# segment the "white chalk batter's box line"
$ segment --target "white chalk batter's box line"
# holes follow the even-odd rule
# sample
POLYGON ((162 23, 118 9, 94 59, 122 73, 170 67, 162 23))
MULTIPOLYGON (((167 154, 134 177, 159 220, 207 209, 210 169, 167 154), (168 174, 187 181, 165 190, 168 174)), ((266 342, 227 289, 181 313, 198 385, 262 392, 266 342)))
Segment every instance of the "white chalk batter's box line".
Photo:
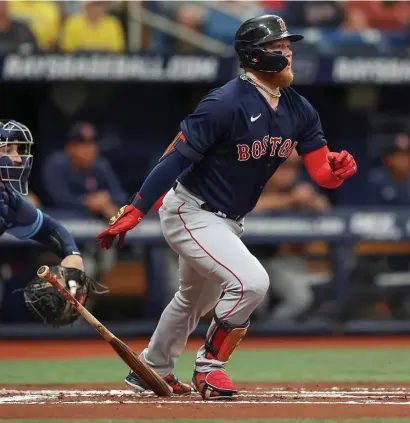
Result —
MULTIPOLYGON (((410 395, 410 388, 406 390, 402 389, 399 390, 395 389, 389 391, 363 388, 360 390, 353 390, 349 389, 341 390, 294 390, 290 389, 248 390, 241 390, 239 394, 260 397, 267 395, 324 395, 328 396, 339 395, 369 395, 382 396, 380 395, 397 396, 410 395)), ((156 396, 149 391, 142 393, 136 393, 130 390, 119 390, 115 389, 109 390, 86 390, 64 389, 40 389, 42 390, 34 389, 30 390, 24 389, 0 389, 0 395, 10 395, 14 394, 25 395, 47 395, 56 396, 60 395, 71 396, 93 396, 97 395, 102 396, 106 395, 117 396, 156 396)))
MULTIPOLYGON (((258 398, 277 395, 286 396, 319 397, 327 397, 331 398, 336 397, 350 397, 354 398, 362 396, 371 397, 401 397, 410 395, 410 389, 390 390, 379 390, 362 388, 361 390, 306 390, 277 389, 265 390, 240 390, 240 397, 250 397, 258 398)), ((63 389, 59 390, 29 390, 7 389, 0 389, 0 397, 6 395, 14 395, 53 396, 57 397, 62 395, 68 397, 74 397, 105 396, 107 395, 121 397, 157 397, 152 392, 138 393, 128 390, 67 390, 63 389)))
MULTIPOLYGON (((214 402, 205 402, 195 399, 199 396, 195 394, 184 398, 186 400, 179 400, 174 397, 164 400, 148 393, 142 394, 136 394, 128 390, 34 390, 0 389, 0 405, 31 405, 50 404, 55 405, 102 404, 154 404, 161 408, 162 404, 169 406, 176 404, 218 404, 214 402), (90 399, 89 397, 96 396, 103 397, 108 395, 119 399, 90 399), (65 397, 83 398, 76 401, 65 401, 65 397)), ((223 405, 248 404, 333 404, 356 405, 410 405, 410 401, 403 401, 410 394, 410 390, 402 391, 404 389, 387 391, 383 389, 379 392, 374 389, 360 388, 360 391, 344 390, 320 391, 306 390, 302 392, 280 389, 275 390, 241 391, 241 395, 235 401, 224 401, 223 405), (277 395, 289 399, 275 400, 277 395), (308 401, 308 398, 319 400, 308 401), (265 399, 271 397, 272 401, 265 399)))
MULTIPOLYGON (((331 399, 344 398, 359 399, 364 396, 368 399, 372 398, 383 399, 393 398, 404 399, 410 398, 410 392, 406 392, 384 391, 379 393, 366 391, 358 391, 354 392, 348 391, 339 391, 335 392, 323 391, 308 391, 300 392, 294 391, 271 390, 258 392, 252 391, 241 391, 238 398, 258 398, 275 397, 279 395, 282 397, 301 398, 333 398, 331 399)), ((26 397, 35 400, 46 397, 48 398, 71 397, 81 397, 104 396, 108 395, 120 398, 133 398, 137 397, 152 398, 157 398, 153 393, 142 393, 138 394, 130 391, 120 390, 108 390, 104 391, 92 390, 85 391, 59 390, 0 390, 0 402, 9 402, 26 397), (8 395, 8 397, 1 399, 1 395, 8 395)))
POLYGON ((198 404, 212 406, 226 406, 249 405, 259 405, 257 404, 269 405, 278 404, 283 405, 290 404, 295 405, 299 404, 310 405, 364 405, 373 405, 384 406, 388 405, 399 406, 406 406, 410 408, 410 402, 379 402, 370 400, 356 401, 300 401, 296 400, 292 401, 244 401, 240 400, 230 401, 214 401, 191 400, 183 401, 179 400, 175 401, 165 401, 161 400, 153 401, 115 401, 109 400, 101 401, 97 400, 93 401, 86 400, 82 401, 75 401, 71 402, 65 401, 53 403, 44 401, 32 402, 25 402, 5 403, 0 400, 0 405, 52 405, 56 406, 61 405, 100 405, 125 404, 156 405, 159 407, 165 406, 198 404))
MULTIPOLYGON (((270 389, 256 388, 253 390, 240 390, 240 394, 253 394, 259 396, 274 394, 280 395, 289 394, 321 394, 325 395, 338 394, 376 395, 410 395, 410 387, 404 388, 342 388, 316 389, 278 388, 270 389)), ((154 396, 149 392, 137 394, 133 391, 129 389, 125 390, 113 389, 110 390, 74 389, 12 389, 0 388, 0 395, 21 394, 46 395, 57 395, 61 394, 69 396, 73 396, 80 395, 84 396, 99 395, 106 395, 129 396, 141 395, 154 396)))

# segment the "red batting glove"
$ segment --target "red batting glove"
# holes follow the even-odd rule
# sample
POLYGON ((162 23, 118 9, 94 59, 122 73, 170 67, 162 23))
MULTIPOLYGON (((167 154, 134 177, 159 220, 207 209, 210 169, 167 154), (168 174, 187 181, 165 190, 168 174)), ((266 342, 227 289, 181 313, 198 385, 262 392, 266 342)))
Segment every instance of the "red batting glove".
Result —
POLYGON ((332 170, 333 174, 337 179, 344 180, 354 175, 357 171, 357 165, 352 155, 344 150, 339 153, 335 152, 328 153, 327 158, 330 166, 332 170))
POLYGON ((95 237, 97 242, 100 242, 100 248, 110 249, 117 235, 119 235, 118 244, 119 249, 123 247, 126 233, 137 225, 145 215, 133 205, 122 206, 117 215, 111 218, 109 223, 109 227, 95 237))

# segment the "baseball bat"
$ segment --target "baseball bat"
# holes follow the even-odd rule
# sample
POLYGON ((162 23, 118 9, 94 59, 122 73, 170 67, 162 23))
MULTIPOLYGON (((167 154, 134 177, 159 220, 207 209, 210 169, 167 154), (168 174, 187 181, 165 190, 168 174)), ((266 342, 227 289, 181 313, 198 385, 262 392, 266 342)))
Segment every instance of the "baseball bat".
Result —
POLYGON ((37 270, 37 275, 54 286, 57 291, 81 314, 88 323, 98 331, 105 341, 107 341, 124 362, 130 367, 153 392, 159 396, 170 396, 172 393, 172 388, 152 369, 148 366, 122 341, 111 332, 100 322, 83 306, 59 283, 57 276, 53 274, 48 266, 42 266, 37 270))

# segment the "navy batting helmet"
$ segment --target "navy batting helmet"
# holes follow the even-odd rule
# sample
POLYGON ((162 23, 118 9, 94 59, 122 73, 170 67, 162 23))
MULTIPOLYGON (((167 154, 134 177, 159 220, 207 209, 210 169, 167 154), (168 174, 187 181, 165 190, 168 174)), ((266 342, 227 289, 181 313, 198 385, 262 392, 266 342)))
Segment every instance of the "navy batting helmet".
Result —
POLYGON ((241 67, 248 67, 263 72, 280 72, 287 66, 288 62, 287 58, 280 51, 274 52, 270 52, 264 48, 264 44, 269 42, 286 38, 292 41, 298 41, 304 38, 302 35, 290 33, 283 19, 276 15, 265 14, 248 20, 241 24, 235 35, 235 49, 238 56, 241 67))

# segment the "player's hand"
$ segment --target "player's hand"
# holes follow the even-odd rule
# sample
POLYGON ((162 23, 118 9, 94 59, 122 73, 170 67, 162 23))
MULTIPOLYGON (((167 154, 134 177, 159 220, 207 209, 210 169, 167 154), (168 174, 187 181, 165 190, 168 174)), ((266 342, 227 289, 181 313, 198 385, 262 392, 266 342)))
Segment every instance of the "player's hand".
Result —
POLYGON ((66 256, 62 261, 60 265, 67 268, 73 268, 78 269, 82 271, 84 271, 84 264, 81 255, 77 254, 71 254, 73 255, 66 256))
POLYGON ((328 153, 327 158, 330 166, 335 177, 338 179, 344 180, 354 175, 357 171, 357 165, 352 155, 345 150, 344 150, 339 153, 333 152, 328 153))
POLYGON ((111 198, 108 192, 104 191, 100 191, 90 194, 85 197, 84 202, 87 208, 93 213, 99 213, 103 211, 106 206, 110 203, 111 199, 111 198))
POLYGON ((132 205, 126 205, 121 208, 117 215, 111 218, 109 223, 109 227, 96 236, 96 241, 100 243, 100 248, 110 249, 117 235, 119 235, 118 244, 120 249, 124 244, 125 236, 127 232, 135 227, 141 221, 144 216, 143 213, 132 205))

